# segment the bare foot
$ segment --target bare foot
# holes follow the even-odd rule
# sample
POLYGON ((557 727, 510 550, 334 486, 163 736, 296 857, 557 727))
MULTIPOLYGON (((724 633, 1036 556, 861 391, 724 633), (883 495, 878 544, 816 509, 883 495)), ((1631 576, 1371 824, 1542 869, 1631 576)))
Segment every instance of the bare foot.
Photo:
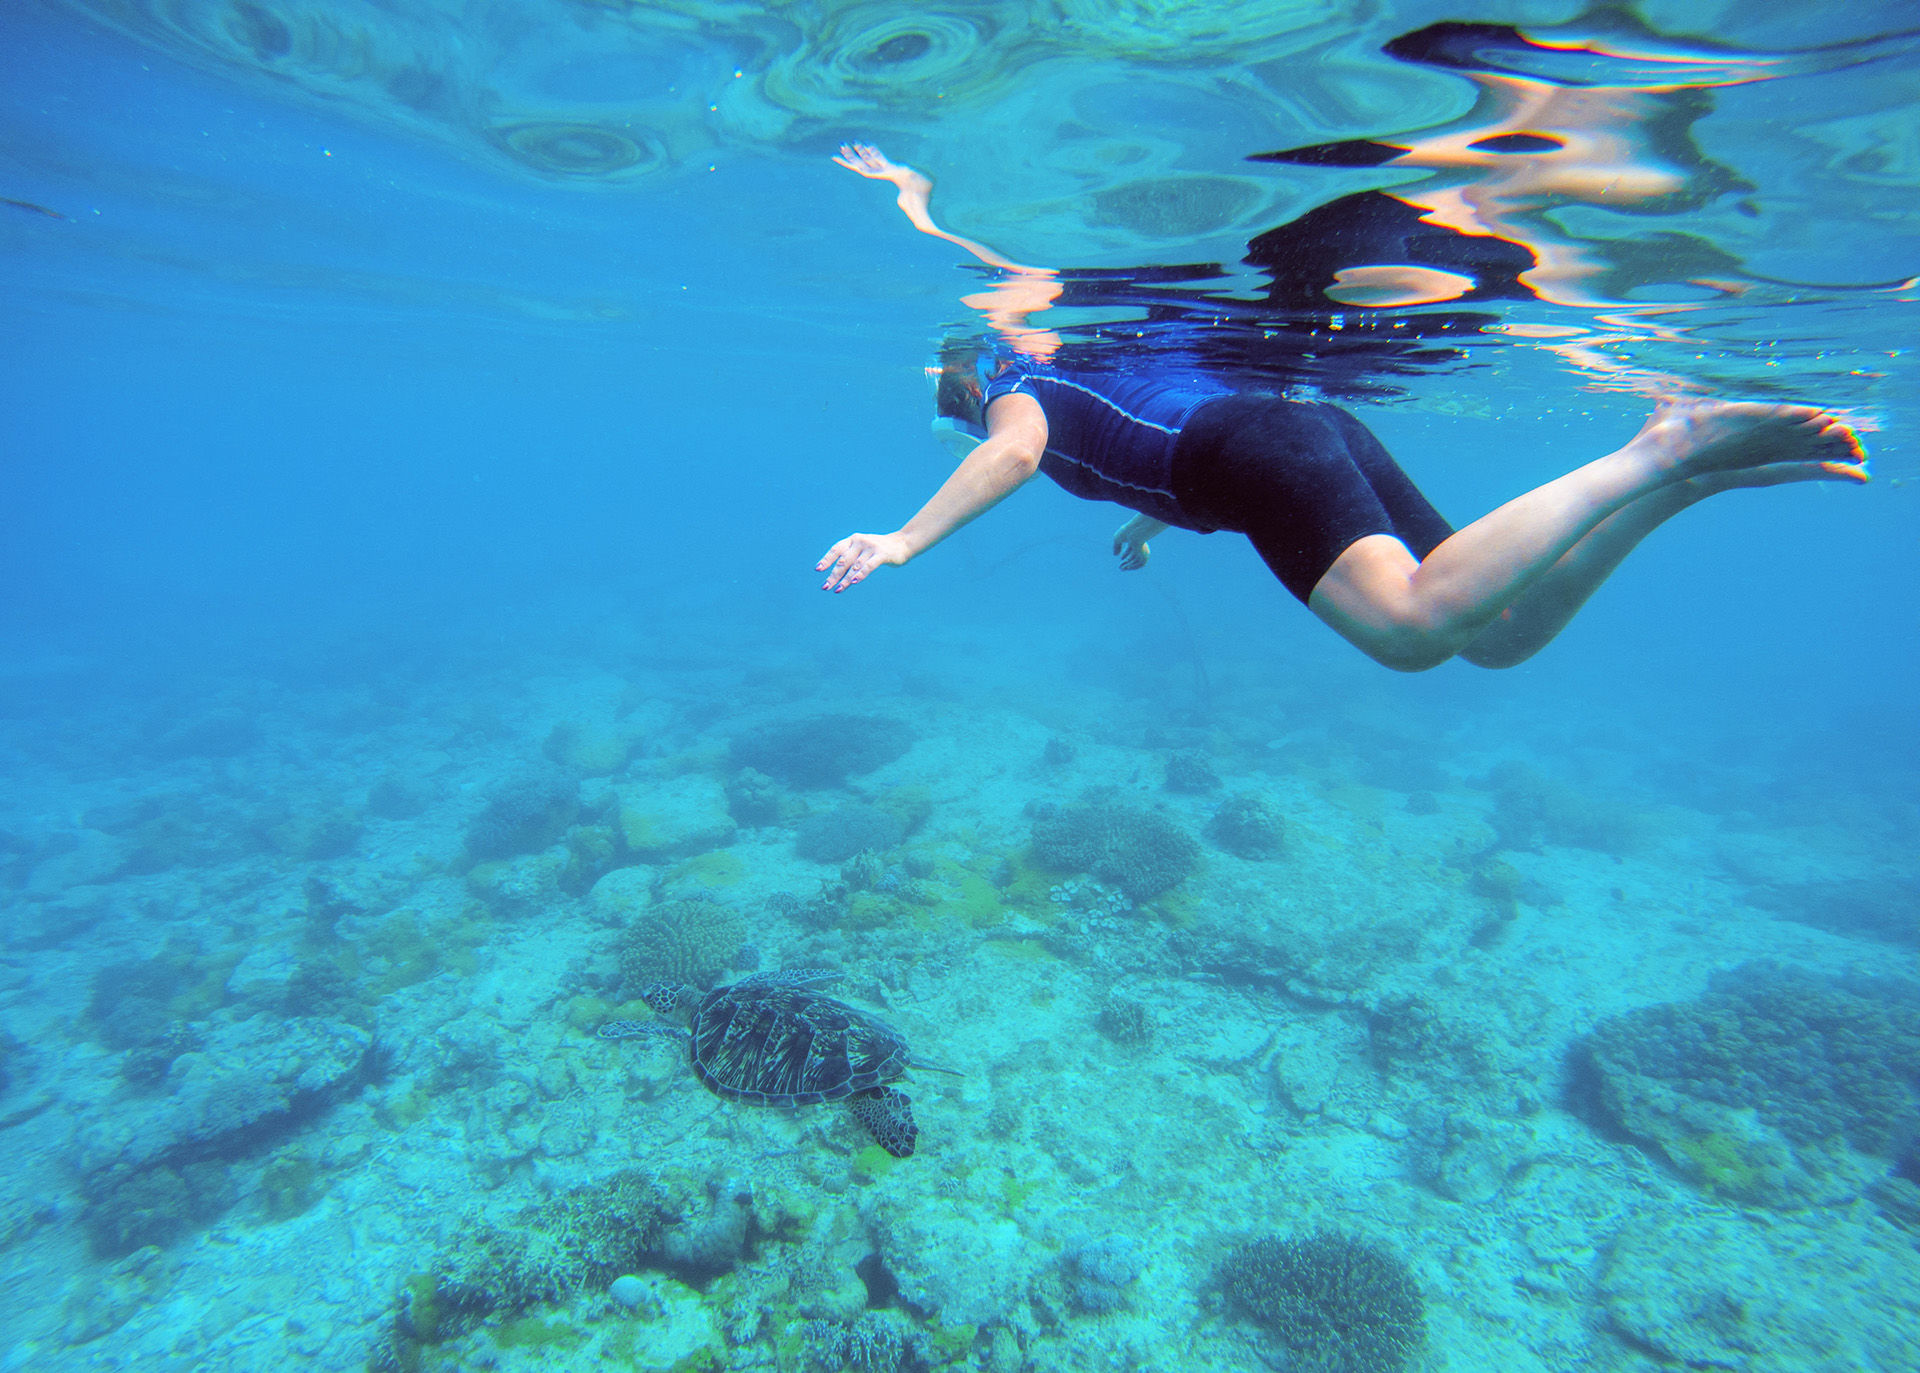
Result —
POLYGON ((1772 463, 1759 466, 1727 469, 1686 479, 1680 484, 1692 498, 1701 498, 1729 490, 1761 488, 1793 483, 1817 481, 1865 484, 1872 479, 1863 462, 1844 462, 1828 460, 1772 463))
MULTIPOLYGON (((1628 447, 1652 463, 1657 470, 1685 479, 1711 474, 1786 465, 1824 466, 1835 478, 1865 480, 1865 452, 1853 430, 1836 416, 1809 406, 1706 400, 1676 400, 1663 402, 1628 447)), ((1820 478, 1781 476, 1780 481, 1820 478)), ((1753 485, 1776 484, 1760 480, 1753 485)))

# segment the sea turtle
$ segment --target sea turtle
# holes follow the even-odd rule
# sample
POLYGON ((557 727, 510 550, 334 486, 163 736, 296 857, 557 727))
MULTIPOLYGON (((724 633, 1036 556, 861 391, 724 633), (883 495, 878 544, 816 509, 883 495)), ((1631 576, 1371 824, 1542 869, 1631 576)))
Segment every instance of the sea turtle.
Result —
POLYGON ((648 989, 641 998, 659 1014, 685 1017, 688 1027, 654 1022, 616 1021, 600 1026, 597 1037, 611 1039, 653 1035, 671 1036, 688 1045, 693 1071, 703 1086, 722 1098, 756 1104, 794 1106, 846 1100, 856 1118, 882 1147, 895 1157, 911 1157, 918 1134, 907 1094, 885 1084, 900 1079, 909 1068, 946 1072, 957 1071, 914 1060, 900 1033, 861 1010, 811 989, 814 985, 838 979, 839 974, 827 970, 805 969, 756 974, 703 993, 691 987, 663 982, 648 989))

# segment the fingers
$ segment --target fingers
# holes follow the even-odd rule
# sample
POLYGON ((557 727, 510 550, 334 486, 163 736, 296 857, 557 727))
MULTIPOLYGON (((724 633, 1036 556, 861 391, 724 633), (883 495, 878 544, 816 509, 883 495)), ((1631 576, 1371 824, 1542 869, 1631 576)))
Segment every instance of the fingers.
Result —
POLYGON ((876 146, 864 144, 843 144, 832 160, 837 164, 860 175, 872 178, 883 177, 889 168, 884 156, 876 146))
POLYGON ((828 575, 821 589, 838 593, 860 583, 883 561, 879 550, 872 541, 864 536, 852 536, 833 546, 816 566, 816 572, 826 571, 828 575))

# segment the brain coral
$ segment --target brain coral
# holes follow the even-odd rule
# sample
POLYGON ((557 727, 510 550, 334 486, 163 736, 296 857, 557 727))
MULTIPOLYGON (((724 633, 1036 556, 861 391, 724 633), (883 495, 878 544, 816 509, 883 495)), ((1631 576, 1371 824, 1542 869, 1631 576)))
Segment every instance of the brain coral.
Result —
POLYGON ((1359 1238, 1337 1233, 1320 1233, 1299 1239, 1260 1238, 1230 1253, 1216 1277, 1231 1309, 1259 1325, 1286 1349, 1285 1367, 1298 1373, 1400 1373, 1425 1341, 1424 1301, 1410 1269, 1400 1260, 1359 1238))
POLYGON ((1036 818, 1033 827, 1033 858, 1040 867, 1057 872, 1086 872, 1121 889, 1135 901, 1148 901, 1177 885, 1196 869, 1200 846, 1174 823, 1154 813, 1092 799, 1036 818))
POLYGON ((619 954, 627 995, 637 995, 648 986, 661 981, 687 983, 704 988, 712 986, 730 966, 747 938, 746 920, 730 908, 703 899, 664 902, 648 911, 628 932, 619 954))

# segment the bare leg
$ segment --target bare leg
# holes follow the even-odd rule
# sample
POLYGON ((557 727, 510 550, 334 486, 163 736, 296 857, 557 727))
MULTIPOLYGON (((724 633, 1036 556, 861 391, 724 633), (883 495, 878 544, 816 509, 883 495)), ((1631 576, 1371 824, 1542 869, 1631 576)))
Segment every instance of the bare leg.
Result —
MULTIPOLYGON (((1374 659, 1402 671, 1425 670, 1465 650, 1550 574, 1560 570, 1558 593, 1548 588, 1531 623, 1549 639, 1642 537, 1685 505, 1726 485, 1772 485, 1756 469, 1817 467, 1834 479, 1865 481, 1862 450, 1851 429, 1831 415, 1807 407, 1715 402, 1681 402, 1662 405, 1627 446, 1509 502, 1448 538, 1422 562, 1390 535, 1370 535, 1349 548, 1315 587, 1308 604, 1321 618, 1374 659), (1623 516, 1594 544, 1576 555, 1580 545, 1616 516, 1623 516), (1666 493, 1665 489, 1697 479, 1703 487, 1666 493), (1641 512, 1628 514, 1630 508, 1657 495, 1641 512)), ((1497 639, 1486 646, 1489 666, 1504 661, 1497 639)))
POLYGON ((1535 655, 1557 635, 1634 548, 1655 529, 1681 511, 1720 491, 1812 481, 1858 481, 1856 476, 1835 472, 1825 463, 1777 463, 1688 479, 1651 492, 1603 521, 1546 572, 1501 616, 1468 645, 1458 656, 1488 669, 1513 667, 1535 655))

